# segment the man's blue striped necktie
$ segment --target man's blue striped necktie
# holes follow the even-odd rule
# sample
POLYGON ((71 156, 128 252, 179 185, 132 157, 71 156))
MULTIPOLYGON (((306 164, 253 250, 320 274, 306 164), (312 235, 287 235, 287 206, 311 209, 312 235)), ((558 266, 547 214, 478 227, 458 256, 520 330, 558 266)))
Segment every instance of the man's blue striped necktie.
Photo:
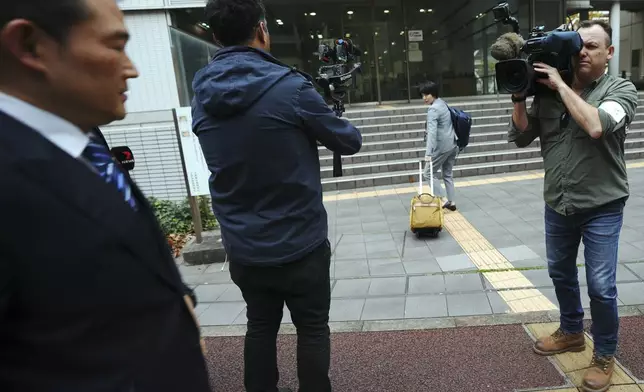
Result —
POLYGON ((89 143, 83 152, 83 157, 89 161, 107 183, 113 185, 123 196, 124 200, 132 209, 137 210, 137 204, 129 183, 127 178, 119 164, 115 161, 111 153, 105 145, 91 138, 89 143))

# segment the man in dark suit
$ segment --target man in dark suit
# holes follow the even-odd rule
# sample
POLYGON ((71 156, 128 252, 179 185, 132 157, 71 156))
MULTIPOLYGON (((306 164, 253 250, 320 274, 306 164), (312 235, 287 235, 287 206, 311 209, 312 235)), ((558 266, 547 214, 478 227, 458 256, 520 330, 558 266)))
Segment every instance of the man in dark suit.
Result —
POLYGON ((128 37, 122 14, 113 0, 6 0, 0 17, 0 214, 3 223, 0 230, 0 391, 130 392, 165 391, 210 392, 193 305, 196 300, 182 282, 164 238, 144 196, 110 156, 107 146, 84 131, 125 117, 126 81, 139 75, 124 50, 128 37))

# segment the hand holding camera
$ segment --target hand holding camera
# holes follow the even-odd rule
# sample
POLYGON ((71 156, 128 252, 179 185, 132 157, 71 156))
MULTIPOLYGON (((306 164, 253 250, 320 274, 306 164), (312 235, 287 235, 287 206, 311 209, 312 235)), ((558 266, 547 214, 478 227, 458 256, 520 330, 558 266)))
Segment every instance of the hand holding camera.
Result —
POLYGON ((561 87, 567 84, 564 82, 559 70, 544 63, 537 62, 533 64, 534 69, 536 73, 540 74, 539 76, 545 75, 547 77, 537 77, 536 82, 540 83, 555 91, 559 90, 561 87))

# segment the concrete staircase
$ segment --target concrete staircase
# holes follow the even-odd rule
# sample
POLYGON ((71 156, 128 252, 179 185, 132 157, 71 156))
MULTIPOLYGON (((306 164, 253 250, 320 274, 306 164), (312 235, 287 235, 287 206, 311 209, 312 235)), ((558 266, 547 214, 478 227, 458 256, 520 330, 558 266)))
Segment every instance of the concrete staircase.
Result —
MULTIPOLYGON (((418 182, 418 161, 424 157, 425 144, 423 138, 427 107, 418 103, 404 106, 371 108, 347 111, 344 116, 361 130, 363 137, 363 147, 357 155, 343 157, 343 177, 332 177, 332 153, 324 147, 319 147, 323 190, 328 191, 418 182)), ((512 143, 507 143, 507 132, 511 118, 512 104, 507 95, 497 99, 493 97, 472 97, 452 99, 445 99, 448 104, 466 111, 472 115, 473 123, 469 145, 463 153, 458 156, 454 171, 454 177, 472 176, 540 169, 543 165, 538 139, 526 148, 518 148, 512 143)), ((644 159, 644 93, 640 93, 637 115, 631 125, 626 142, 626 159, 644 159)))

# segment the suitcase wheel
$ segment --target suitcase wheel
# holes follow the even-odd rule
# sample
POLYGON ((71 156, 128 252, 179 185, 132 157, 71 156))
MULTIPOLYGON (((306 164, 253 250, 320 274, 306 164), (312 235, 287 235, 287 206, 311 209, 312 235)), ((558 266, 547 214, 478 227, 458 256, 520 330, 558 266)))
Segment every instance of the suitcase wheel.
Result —
POLYGON ((422 238, 420 237, 427 236, 432 238, 436 238, 438 237, 441 230, 439 227, 438 228, 434 229, 412 230, 412 232, 416 234, 417 238, 422 238))

